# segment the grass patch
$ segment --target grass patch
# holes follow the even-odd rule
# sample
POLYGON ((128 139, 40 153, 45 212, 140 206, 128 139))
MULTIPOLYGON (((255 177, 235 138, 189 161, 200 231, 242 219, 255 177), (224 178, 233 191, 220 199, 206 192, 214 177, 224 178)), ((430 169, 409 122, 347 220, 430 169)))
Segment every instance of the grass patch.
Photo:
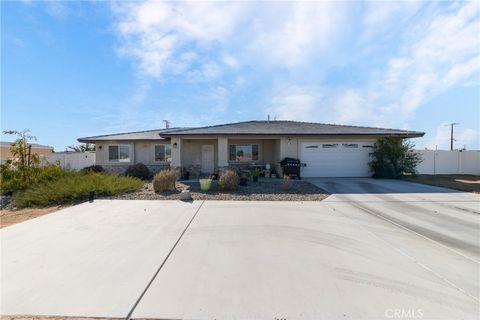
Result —
POLYGON ((13 199, 13 205, 18 208, 31 207, 42 207, 67 203, 72 203, 87 200, 90 192, 94 191, 96 196, 109 196, 138 190, 143 186, 143 182, 136 178, 98 173, 89 173, 85 174, 79 173, 70 173, 55 180, 43 182, 15 195, 13 199))

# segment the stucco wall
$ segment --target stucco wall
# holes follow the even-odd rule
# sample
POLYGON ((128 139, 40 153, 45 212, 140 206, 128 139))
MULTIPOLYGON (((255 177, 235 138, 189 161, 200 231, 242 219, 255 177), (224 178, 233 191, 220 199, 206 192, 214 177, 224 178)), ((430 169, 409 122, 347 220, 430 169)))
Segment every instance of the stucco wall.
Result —
POLYGON ((171 164, 168 162, 156 162, 154 154, 154 146, 161 144, 169 144, 169 142, 164 140, 157 141, 137 141, 133 142, 129 141, 112 141, 96 143, 96 164, 104 166, 127 166, 138 163, 142 163, 148 166, 168 166, 171 164), (130 145, 130 162, 108 162, 108 145, 130 145))
POLYGON ((217 165, 218 159, 218 152, 217 139, 186 139, 182 140, 181 149, 181 163, 183 167, 192 165, 197 166, 201 166, 202 149, 202 145, 214 145, 214 164, 217 165))

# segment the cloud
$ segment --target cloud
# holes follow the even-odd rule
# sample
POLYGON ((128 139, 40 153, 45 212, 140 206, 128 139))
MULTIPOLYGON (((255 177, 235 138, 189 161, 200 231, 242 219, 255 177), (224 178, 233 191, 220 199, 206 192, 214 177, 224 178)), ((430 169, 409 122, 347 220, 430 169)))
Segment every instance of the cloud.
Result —
POLYGON ((154 77, 159 77, 165 73, 174 71, 178 69, 177 59, 182 60, 184 70, 203 69, 202 73, 208 73, 211 77, 213 62, 202 61, 201 57, 195 54, 186 59, 181 59, 185 49, 190 47, 198 51, 207 50, 211 47, 228 39, 232 34, 242 9, 240 5, 214 2, 175 2, 148 1, 139 3, 114 3, 113 8, 117 18, 116 29, 121 41, 119 50, 120 54, 133 58, 137 62, 140 73, 154 77), (194 68, 197 63, 200 67, 194 68))
POLYGON ((61 19, 66 17, 68 15, 69 11, 67 6, 63 3, 64 2, 52 0, 54 1, 45 1, 46 9, 47 13, 55 18, 61 19))
POLYGON ((185 50, 192 49, 202 54, 184 64, 186 70, 200 70, 205 63, 224 64, 235 71, 245 59, 249 65, 254 60, 285 68, 308 64, 308 59, 333 45, 336 35, 340 34, 344 13, 344 4, 327 2, 313 3, 272 3, 256 4, 248 2, 172 2, 146 1, 131 3, 113 3, 113 9, 116 20, 115 28, 120 40, 119 54, 134 59, 141 74, 158 77, 176 70, 177 61, 185 50), (220 54, 217 52, 236 52, 235 56, 231 54, 220 54), (201 57, 209 56, 207 63, 201 57))
MULTIPOLYGON (((387 127, 391 126, 405 128, 419 107, 434 97, 459 84, 471 82, 480 72, 480 59, 478 48, 480 37, 478 31, 480 20, 480 6, 474 2, 450 4, 447 8, 432 8, 426 15, 419 18, 405 31, 406 37, 395 54, 388 59, 385 66, 369 69, 370 73, 364 76, 368 80, 356 87, 331 87, 326 90, 324 101, 324 114, 329 115, 333 122, 352 123, 387 127)), ((317 109, 310 108, 304 112, 311 112, 301 117, 313 119, 317 118, 317 109)), ((394 13, 398 14, 400 9, 396 6, 386 14, 391 20, 394 13)), ((384 21, 384 17, 377 21, 369 21, 374 25, 384 21)))
POLYGON ((271 118, 275 118, 278 120, 288 120, 311 121, 318 118, 318 116, 313 116, 318 113, 320 109, 319 102, 320 104, 320 96, 313 91, 305 88, 294 86, 282 88, 278 94, 272 98, 270 103, 271 105, 267 110, 267 114, 270 114, 271 118))

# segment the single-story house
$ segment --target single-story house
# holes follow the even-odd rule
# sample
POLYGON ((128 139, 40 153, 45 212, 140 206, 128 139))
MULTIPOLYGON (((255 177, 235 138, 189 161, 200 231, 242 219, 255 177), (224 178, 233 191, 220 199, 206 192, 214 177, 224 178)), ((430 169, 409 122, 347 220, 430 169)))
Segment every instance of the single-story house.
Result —
POLYGON ((95 136, 77 139, 79 142, 96 144, 96 163, 109 171, 122 172, 130 165, 140 163, 147 165, 154 172, 164 168, 174 168, 179 171, 186 170, 193 176, 221 171, 228 167, 260 165, 269 163, 274 171, 281 175, 280 161, 286 157, 298 158, 306 165, 300 174, 304 177, 366 177, 370 175, 368 166, 370 149, 378 138, 393 136, 405 138, 422 137, 424 132, 368 127, 274 120, 276 121, 250 121, 191 128, 173 128, 95 136))

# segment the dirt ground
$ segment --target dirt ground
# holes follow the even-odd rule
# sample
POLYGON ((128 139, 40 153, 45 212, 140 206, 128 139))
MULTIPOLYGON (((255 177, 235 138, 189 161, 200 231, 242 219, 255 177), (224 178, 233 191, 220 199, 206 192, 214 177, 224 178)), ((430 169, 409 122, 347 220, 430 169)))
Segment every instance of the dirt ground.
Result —
POLYGON ((436 186, 449 188, 462 191, 469 192, 480 193, 480 176, 474 175, 418 175, 414 177, 408 178, 406 179, 413 182, 428 184, 436 186))
POLYGON ((51 206, 53 207, 39 208, 29 208, 14 210, 16 209, 4 209, 0 210, 0 228, 2 228, 18 223, 38 217, 61 209, 68 206, 51 206))
POLYGON ((1 316, 0 319, 3 320, 60 320, 64 319, 73 320, 111 320, 116 319, 114 320, 124 319, 122 318, 112 318, 90 317, 73 317, 51 316, 31 316, 17 315, 15 316, 1 316))

